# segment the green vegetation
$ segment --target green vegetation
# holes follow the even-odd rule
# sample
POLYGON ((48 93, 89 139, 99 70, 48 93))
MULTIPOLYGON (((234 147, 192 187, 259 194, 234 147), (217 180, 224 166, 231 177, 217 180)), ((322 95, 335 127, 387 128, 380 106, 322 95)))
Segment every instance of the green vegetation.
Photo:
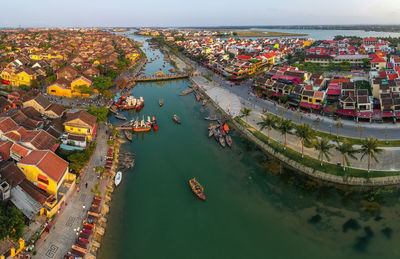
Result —
POLYGON ((88 94, 90 95, 94 93, 94 91, 90 86, 84 85, 79 85, 75 87, 76 90, 82 94, 88 94))
POLYGON ((87 112, 96 117, 97 118, 97 122, 107 122, 107 117, 109 110, 105 107, 88 106, 87 112))
POLYGON ((360 152, 362 153, 362 155, 361 159, 363 159, 365 155, 366 156, 368 157, 368 173, 370 170, 371 160, 374 159, 376 163, 379 163, 379 161, 377 157, 376 158, 376 154, 379 154, 383 152, 383 149, 378 148, 378 144, 379 146, 377 139, 371 137, 363 141, 360 152))
POLYGON ((238 118, 233 119, 244 127, 250 131, 252 135, 273 149, 276 153, 280 153, 286 156, 286 157, 303 165, 325 173, 334 175, 338 176, 342 176, 346 175, 351 177, 372 178, 376 177, 395 176, 400 174, 395 171, 370 171, 370 173, 366 170, 351 168, 350 166, 345 172, 342 167, 331 163, 323 162, 321 167, 320 161, 311 157, 306 155, 302 158, 300 153, 295 151, 290 148, 284 149, 283 145, 275 141, 269 141, 268 137, 263 134, 252 127, 244 121, 238 118))
POLYGON ((372 91, 370 83, 367 81, 356 81, 355 83, 356 89, 363 89, 368 90, 368 95, 371 96, 372 96, 372 91))
POLYGON ((205 75, 203 75, 204 78, 211 82, 212 82, 212 79, 209 77, 205 75))
POLYGON ((103 76, 98 76, 93 79, 93 87, 99 91, 99 92, 103 92, 105 90, 109 89, 112 85, 112 79, 111 77, 103 76))
POLYGON ((268 139, 270 139, 270 130, 275 127, 276 119, 276 117, 272 116, 269 114, 265 115, 267 116, 262 116, 262 121, 257 123, 260 127, 260 131, 261 131, 266 128, 267 128, 268 132, 268 139))
POLYGON ((284 135, 284 149, 286 149, 287 143, 287 135, 288 133, 289 135, 294 127, 294 123, 293 125, 292 121, 282 118, 280 118, 277 120, 276 129, 281 132, 280 133, 284 135))
POLYGON ((354 154, 359 153, 359 150, 354 149, 353 145, 347 142, 342 142, 344 143, 337 142, 337 144, 335 148, 342 156, 342 166, 344 171, 346 167, 347 166, 345 165, 350 166, 349 157, 353 159, 357 159, 354 154))
POLYGON ((16 241, 20 238, 25 227, 24 218, 22 212, 12 205, 10 205, 3 201, 0 201, 0 241, 8 237, 16 241))
POLYGON ((56 154, 66 160, 71 164, 69 166, 71 170, 72 170, 79 175, 79 174, 81 170, 86 164, 87 163, 94 152, 96 147, 96 143, 92 141, 89 145, 89 147, 84 150, 80 151, 76 151, 76 150, 73 151, 61 149, 61 148, 57 149, 56 154))
POLYGON ((250 114, 252 110, 248 108, 244 107, 241 111, 240 109, 241 114, 240 117, 245 117, 247 123, 248 121, 248 117, 250 114))
POLYGON ((311 126, 309 124, 303 123, 300 125, 296 126, 296 136, 300 139, 302 147, 302 157, 304 157, 304 147, 305 143, 307 143, 311 142, 314 137, 313 131, 311 126))
POLYGON ((329 160, 330 162, 330 154, 331 156, 330 150, 334 147, 331 143, 330 145, 330 140, 326 138, 317 138, 314 143, 313 146, 318 153, 318 158, 320 161, 321 165, 321 167, 324 161, 324 156, 328 162, 329 160))

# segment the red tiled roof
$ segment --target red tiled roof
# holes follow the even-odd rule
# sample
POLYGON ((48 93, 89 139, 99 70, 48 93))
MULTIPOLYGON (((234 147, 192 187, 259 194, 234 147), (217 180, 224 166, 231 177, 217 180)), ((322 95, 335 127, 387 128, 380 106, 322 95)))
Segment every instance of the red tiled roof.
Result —
POLYGON ((64 175, 67 170, 68 166, 68 162, 67 162, 52 152, 48 150, 34 150, 28 155, 19 161, 18 164, 34 165, 38 168, 49 177, 58 183, 64 175))
POLYGON ((317 109, 317 110, 322 108, 322 107, 321 105, 313 104, 302 102, 301 101, 299 105, 306 108, 317 109))
POLYGON ((349 116, 356 116, 357 114, 356 110, 352 109, 337 109, 336 112, 338 114, 349 116))
POLYGON ((8 160, 10 157, 10 149, 12 145, 12 143, 8 141, 0 141, 0 152, 1 160, 8 160))
POLYGON ((5 132, 7 132, 12 129, 17 127, 18 126, 15 122, 14 120, 13 120, 9 117, 1 117, 0 120, 0 131, 5 132))
POLYGON ((31 150, 17 143, 16 143, 14 144, 13 144, 10 150, 13 151, 13 152, 18 154, 22 157, 24 157, 29 154, 31 150))

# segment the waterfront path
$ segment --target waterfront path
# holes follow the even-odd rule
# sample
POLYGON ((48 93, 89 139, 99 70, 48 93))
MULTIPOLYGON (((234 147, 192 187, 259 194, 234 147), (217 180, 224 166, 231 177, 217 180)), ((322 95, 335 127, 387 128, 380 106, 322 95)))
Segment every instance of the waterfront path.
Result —
MULTIPOLYGON (((289 110, 282 107, 272 101, 258 98, 250 92, 254 81, 250 79, 239 84, 238 85, 225 79, 224 77, 211 71, 204 67, 200 66, 193 61, 186 58, 184 60, 197 69, 197 72, 206 75, 216 82, 216 84, 222 88, 226 89, 235 94, 240 98, 242 104, 254 110, 261 111, 264 106, 268 112, 269 112, 293 121, 301 123, 303 122, 312 125, 316 130, 328 133, 337 131, 335 126, 338 121, 325 116, 289 110), (284 110, 283 114, 281 110, 284 110)), ((341 120, 343 126, 340 130, 340 135, 346 137, 359 138, 363 138, 372 136, 378 139, 387 140, 396 140, 400 139, 400 124, 386 123, 357 123, 356 121, 346 120, 341 120)), ((213 82, 208 83, 213 84, 213 82)))
POLYGON ((97 166, 104 165, 105 157, 107 153, 108 146, 106 142, 108 138, 106 131, 107 126, 100 124, 98 130, 96 139, 97 144, 95 152, 88 164, 84 169, 85 172, 83 177, 80 181, 80 191, 74 193, 72 197, 68 200, 66 205, 57 216, 51 229, 48 234, 43 234, 42 238, 37 242, 35 250, 38 252, 33 258, 43 259, 54 258, 62 258, 71 248, 77 238, 76 229, 82 226, 82 221, 85 219, 87 212, 91 205, 94 194, 91 193, 91 189, 95 186, 96 183, 100 182, 100 188, 106 185, 106 179, 100 180, 97 177, 98 174, 93 170, 97 166), (88 183, 88 188, 84 187, 85 183, 88 183))
MULTIPOLYGON (((257 130, 259 130, 257 123, 261 121, 262 111, 261 100, 257 99, 252 102, 248 100, 221 86, 217 83, 211 82, 201 76, 191 77, 194 82, 204 90, 210 98, 226 112, 234 117, 239 116, 241 107, 246 107, 253 110, 248 118, 248 123, 257 130)), ((400 147, 385 147, 383 153, 376 155, 381 163, 371 162, 371 170, 384 171, 396 171, 400 170, 400 160, 395 158, 400 156, 400 147)), ((296 122, 297 118, 299 122, 303 122, 310 123, 315 129, 316 126, 309 114, 303 116, 301 120, 293 114, 290 115, 290 111, 280 108, 273 104, 270 106, 266 106, 268 111, 279 116, 283 116, 296 122), (308 118, 309 122, 305 119, 308 118)), ((299 139, 294 135, 288 134, 287 139, 288 147, 300 153, 301 151, 301 144, 299 139)), ((358 160, 350 159, 351 168, 367 169, 367 156, 361 161, 361 154, 356 155, 357 159, 358 160)), ((339 152, 333 148, 331 151, 331 159, 330 163, 339 164, 342 162, 342 157, 339 152)), ((281 133, 275 130, 271 130, 271 138, 279 142, 283 143, 284 137, 281 133)), ((312 148, 305 148, 304 151, 306 155, 318 159, 318 153, 312 148)), ((332 135, 336 132, 335 128, 332 129, 332 135)), ((262 132, 267 136, 267 129, 262 132)), ((382 129, 376 128, 376 130, 382 131, 382 129)), ((339 131, 342 132, 343 128, 339 131)))

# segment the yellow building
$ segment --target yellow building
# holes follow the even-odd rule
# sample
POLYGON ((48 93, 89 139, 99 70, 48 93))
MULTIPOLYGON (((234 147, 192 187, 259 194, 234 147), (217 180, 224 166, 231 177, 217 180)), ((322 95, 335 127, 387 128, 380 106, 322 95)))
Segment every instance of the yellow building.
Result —
MULTIPOLYGON (((92 81, 82 76, 75 79, 71 82, 63 78, 57 79, 53 84, 48 87, 47 88, 47 93, 49 94, 58 96, 71 98, 72 97, 90 97, 90 93, 81 93, 79 89, 80 86, 84 86, 90 88, 92 85, 92 81)), ((92 89, 94 93, 98 93, 97 89, 92 89)))
POLYGON ((91 141, 95 136, 97 128, 96 120, 97 120, 95 116, 92 115, 85 111, 77 111, 79 112, 71 113, 67 114, 67 118, 63 125, 64 125, 65 129, 65 131, 72 134, 81 135, 85 135, 88 140, 91 141))
POLYGON ((64 181, 70 181, 75 180, 75 175, 70 173, 69 172, 68 162, 64 160, 51 151, 49 150, 34 150, 19 161, 18 160, 17 165, 24 174, 28 180, 49 194, 55 196, 56 198, 60 196, 58 192, 64 181))
POLYGON ((1 74, 1 78, 6 82, 6 84, 13 86, 19 86, 24 85, 31 86, 33 81, 36 80, 36 72, 33 70, 29 68, 25 67, 21 67, 17 69, 11 68, 7 68, 3 70, 1 74))

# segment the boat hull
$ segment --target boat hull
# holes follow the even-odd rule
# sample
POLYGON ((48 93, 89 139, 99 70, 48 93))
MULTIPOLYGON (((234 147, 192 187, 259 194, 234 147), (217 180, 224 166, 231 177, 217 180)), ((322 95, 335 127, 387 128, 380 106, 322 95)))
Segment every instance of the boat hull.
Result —
POLYGON ((147 126, 149 127, 141 128, 133 128, 133 131, 136 132, 141 132, 150 131, 151 130, 151 126, 147 126))

